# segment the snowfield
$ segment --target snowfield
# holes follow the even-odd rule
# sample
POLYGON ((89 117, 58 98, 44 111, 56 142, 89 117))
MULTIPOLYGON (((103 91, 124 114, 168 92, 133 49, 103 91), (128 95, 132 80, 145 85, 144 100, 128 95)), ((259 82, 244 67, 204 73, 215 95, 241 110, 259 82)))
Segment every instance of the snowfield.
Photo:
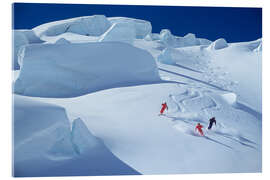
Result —
POLYGON ((175 174, 184 173, 246 173, 262 171, 262 95, 261 91, 262 39, 247 42, 231 43, 221 38, 213 42, 190 33, 183 37, 174 36, 167 28, 158 33, 152 33, 151 22, 123 17, 106 17, 102 15, 94 15, 47 23, 23 32, 34 33, 36 40, 22 33, 14 33, 14 74, 13 80, 14 92, 14 113, 13 117, 14 127, 14 176, 48 176, 93 175, 175 174), (202 124, 205 136, 200 136, 195 130, 197 123, 202 124), (217 122, 211 130, 207 129, 210 117, 215 117, 217 122), (159 115, 161 106, 165 101, 169 107, 163 115, 159 115))

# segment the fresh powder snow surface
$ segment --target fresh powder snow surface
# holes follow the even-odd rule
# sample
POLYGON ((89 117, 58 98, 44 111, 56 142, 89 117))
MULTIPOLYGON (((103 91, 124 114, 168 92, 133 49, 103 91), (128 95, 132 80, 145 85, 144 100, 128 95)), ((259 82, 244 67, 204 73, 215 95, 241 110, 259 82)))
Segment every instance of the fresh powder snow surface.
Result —
POLYGON ((262 172, 262 106, 261 80, 262 56, 262 38, 250 42, 228 43, 222 37, 213 42, 190 33, 183 37, 178 37, 171 34, 170 30, 162 30, 159 34, 151 32, 152 28, 151 23, 147 21, 121 17, 106 18, 103 14, 47 23, 28 31, 45 42, 34 43, 26 36, 19 35, 14 38, 14 44, 17 48, 14 61, 15 67, 13 80, 14 98, 14 176, 98 175, 127 174, 152 174, 262 172), (198 122, 203 126, 204 136, 200 136, 195 129, 198 122), (169 107, 163 115, 159 115, 161 106, 165 101, 169 107), (209 121, 214 116, 217 122, 211 130, 207 129, 209 121))

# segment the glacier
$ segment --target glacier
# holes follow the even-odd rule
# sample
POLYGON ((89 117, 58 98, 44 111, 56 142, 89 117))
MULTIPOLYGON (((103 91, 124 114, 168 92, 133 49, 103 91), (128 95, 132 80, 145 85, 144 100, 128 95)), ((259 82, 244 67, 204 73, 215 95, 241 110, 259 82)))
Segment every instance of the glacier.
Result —
POLYGON ((91 15, 46 23, 29 30, 14 30, 13 50, 13 84, 14 112, 13 117, 14 131, 14 170, 13 175, 17 177, 39 176, 120 175, 153 174, 205 173, 239 173, 262 172, 262 167, 262 38, 248 42, 232 43, 221 37, 213 41, 188 33, 182 37, 173 35, 169 29, 163 29, 160 33, 152 32, 151 22, 145 20, 126 17, 107 17, 103 15, 91 15), (201 136, 195 132, 195 127, 198 122, 202 125, 205 136, 201 136), (207 128, 210 117, 216 117, 217 123, 210 131, 207 128), (158 115, 163 102, 169 106, 163 115, 158 115))

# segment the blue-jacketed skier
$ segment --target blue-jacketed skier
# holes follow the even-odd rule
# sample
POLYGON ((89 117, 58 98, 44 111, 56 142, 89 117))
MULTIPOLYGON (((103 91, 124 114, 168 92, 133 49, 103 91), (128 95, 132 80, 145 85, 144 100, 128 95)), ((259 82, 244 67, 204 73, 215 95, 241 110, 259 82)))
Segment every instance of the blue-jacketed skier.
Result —
POLYGON ((212 117, 209 121, 208 131, 209 130, 212 128, 214 122, 216 126, 216 122, 215 117, 212 117))

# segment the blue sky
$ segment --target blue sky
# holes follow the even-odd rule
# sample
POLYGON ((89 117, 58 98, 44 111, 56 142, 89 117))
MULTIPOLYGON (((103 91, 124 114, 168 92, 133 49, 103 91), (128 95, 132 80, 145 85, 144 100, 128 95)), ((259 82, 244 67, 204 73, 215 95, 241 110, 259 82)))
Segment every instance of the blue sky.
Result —
POLYGON ((224 38, 229 42, 251 41, 262 37, 262 8, 240 8, 208 7, 192 7, 170 6, 142 6, 120 5, 93 5, 71 4, 50 4, 28 3, 15 3, 13 9, 13 29, 30 29, 36 26, 47 22, 81 16, 87 16, 97 14, 103 14, 108 17, 119 16, 129 17, 147 20, 151 22, 153 30, 151 31, 159 33, 161 29, 170 29, 174 35, 183 36, 188 33, 194 33, 197 37, 206 38, 211 40, 215 40, 219 38, 224 38))

